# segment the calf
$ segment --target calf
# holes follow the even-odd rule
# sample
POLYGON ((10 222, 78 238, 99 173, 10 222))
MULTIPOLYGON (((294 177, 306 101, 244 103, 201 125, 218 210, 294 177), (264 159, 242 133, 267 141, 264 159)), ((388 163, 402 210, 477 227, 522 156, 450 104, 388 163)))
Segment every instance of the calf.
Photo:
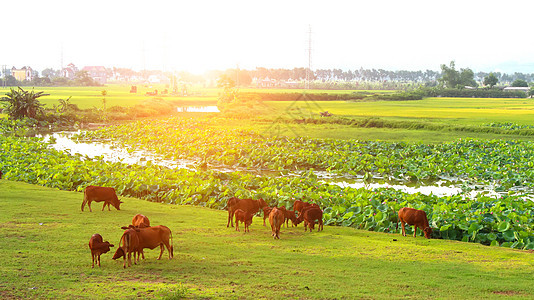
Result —
POLYGON ((324 230, 323 229, 323 221, 322 219, 323 215, 323 211, 317 206, 310 206, 302 210, 304 211, 300 214, 298 218, 296 223, 299 224, 304 221, 305 232, 306 232, 308 227, 310 228, 310 233, 314 228, 314 226, 317 221, 318 225, 318 231, 324 230))
POLYGON ((109 211, 110 209, 110 204, 114 206, 118 210, 120 210, 120 204, 124 202, 119 200, 115 192, 115 189, 110 187, 91 186, 87 186, 84 191, 84 197, 81 208, 82 212, 84 209, 86 203, 92 213, 91 204, 92 201, 96 202, 100 202, 104 201, 104 205, 102 206, 102 212, 107 204, 109 211))
POLYGON ((92 268, 94 268, 95 260, 100 268, 101 265, 100 262, 100 255, 104 253, 106 253, 110 251, 110 247, 114 247, 114 245, 109 243, 108 241, 103 242, 103 237, 99 234, 97 233, 92 235, 89 242, 89 247, 91 251, 92 259, 92 268))
POLYGON ((233 228, 233 217, 236 210, 240 209, 253 215, 257 213, 261 209, 267 205, 263 199, 256 200, 248 199, 241 199, 233 197, 228 200, 227 204, 228 214, 229 212, 227 226, 228 227, 231 225, 233 228))
MULTIPOLYGON (((429 224, 425 211, 406 207, 404 207, 399 210, 398 214, 399 222, 401 222, 402 230, 402 235, 406 237, 405 228, 405 222, 409 225, 414 225, 414 237, 416 237, 417 228, 420 228, 424 233, 425 238, 430 239, 432 231, 429 224)), ((398 222, 397 224, 397 231, 398 229, 398 222)))
POLYGON ((288 227, 288 226, 290 219, 292 223, 292 227, 297 225, 297 218, 295 212, 296 211, 292 211, 286 210, 284 212, 286 227, 288 227))
MULTIPOLYGON (((126 257, 128 257, 128 266, 131 266, 131 254, 134 253, 134 264, 136 264, 136 259, 135 254, 138 250, 140 246, 140 240, 137 231, 141 229, 127 228, 121 237, 119 244, 119 246, 116 251, 112 259, 116 260, 121 257, 124 257, 124 261, 123 268, 126 268, 126 257)), ((139 258, 139 252, 138 255, 139 258)))
POLYGON ((272 208, 267 206, 266 206, 262 208, 263 212, 263 226, 267 226, 266 225, 265 219, 269 217, 269 213, 271 212, 272 208))
POLYGON ((271 211, 269 215, 269 221, 271 226, 272 232, 272 236, 276 239, 280 239, 279 235, 280 233, 280 228, 281 226, 284 221, 284 214, 282 210, 278 208, 274 207, 271 211))
POLYGON ((135 227, 141 228, 150 227, 150 223, 149 219, 145 216, 141 214, 138 214, 134 216, 132 220, 132 225, 135 227))
POLYGON ((253 215, 240 209, 237 209, 234 213, 235 217, 236 229, 236 231, 240 231, 238 227, 238 222, 240 221, 244 223, 245 231, 245 232, 249 231, 249 227, 252 222, 253 215))

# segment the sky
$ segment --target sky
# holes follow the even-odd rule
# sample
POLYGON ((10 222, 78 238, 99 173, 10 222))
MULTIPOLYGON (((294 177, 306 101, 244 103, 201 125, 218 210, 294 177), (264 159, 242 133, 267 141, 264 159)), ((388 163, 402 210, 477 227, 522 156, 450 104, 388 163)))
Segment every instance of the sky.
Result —
POLYGON ((214 69, 221 70, 238 67, 242 69, 307 67, 309 63, 309 47, 311 39, 311 69, 337 69, 350 70, 369 68, 392 70, 440 70, 440 66, 454 60, 457 68, 470 68, 475 71, 489 71, 534 73, 534 43, 531 38, 534 1, 450 0, 419 1, 377 0, 358 1, 324 0, 218 1, 202 0, 147 1, 97 0, 88 1, 32 0, 3 1, 1 8, 3 28, 3 37, 0 43, 0 66, 15 67, 29 66, 40 71, 46 68, 58 69, 72 62, 79 68, 86 66, 120 67, 141 70, 187 71, 198 74, 214 69))

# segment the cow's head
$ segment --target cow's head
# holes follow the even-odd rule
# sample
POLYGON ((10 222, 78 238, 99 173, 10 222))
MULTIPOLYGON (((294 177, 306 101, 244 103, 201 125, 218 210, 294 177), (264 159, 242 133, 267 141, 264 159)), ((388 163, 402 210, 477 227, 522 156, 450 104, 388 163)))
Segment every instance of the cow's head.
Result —
POLYGON ((432 229, 430 227, 426 227, 424 230, 424 234, 425 238, 430 239, 431 237, 432 229))
POLYGON ((125 252, 124 252, 123 248, 119 247, 116 251, 112 258, 113 259, 115 260, 124 256, 125 256, 125 252))
POLYGON ((291 217, 289 217, 293 225, 296 225, 294 226, 298 225, 297 221, 297 217, 293 214, 291 215, 289 216, 291 217))
POLYGON ((113 202, 113 206, 118 210, 120 210, 120 204, 123 203, 124 203, 124 202, 117 199, 118 200, 113 202))
POLYGON ((267 206, 267 203, 261 198, 257 200, 258 202, 259 207, 260 209, 267 206))
POLYGON ((105 253, 109 252, 111 247, 113 247, 115 246, 107 241, 106 241, 103 243, 107 245, 106 246, 103 250, 105 250, 101 252, 103 253, 105 253))

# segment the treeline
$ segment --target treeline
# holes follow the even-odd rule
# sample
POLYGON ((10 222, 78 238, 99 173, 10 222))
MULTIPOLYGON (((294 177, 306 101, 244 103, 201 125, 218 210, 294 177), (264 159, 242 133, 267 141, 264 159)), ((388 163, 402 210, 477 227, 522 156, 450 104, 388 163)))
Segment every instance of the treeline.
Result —
POLYGON ((13 75, 7 75, 0 79, 0 86, 6 87, 23 86, 103 86, 99 83, 92 79, 86 71, 79 71, 73 79, 68 78, 59 76, 46 76, 40 77, 38 73, 33 76, 32 80, 17 80, 13 75))
MULTIPOLYGON (((420 71, 412 71, 404 70, 392 71, 381 69, 365 69, 362 68, 353 70, 331 69, 320 69, 310 72, 310 79, 322 81, 358 81, 385 82, 389 81, 398 82, 409 82, 424 83, 435 82, 442 77, 442 72, 430 70, 420 71)), ((280 69, 268 69, 260 67, 250 71, 244 70, 240 70, 240 72, 248 72, 250 77, 260 79, 271 79, 288 81, 289 80, 301 81, 306 79, 306 68, 280 69)), ((492 72, 497 78, 500 83, 510 83, 518 79, 524 80, 528 82, 534 82, 534 73, 529 73, 525 74, 516 72, 512 74, 508 74, 499 72, 492 72)), ((484 78, 490 74, 489 72, 478 72, 473 74, 475 81, 482 82, 484 78)))

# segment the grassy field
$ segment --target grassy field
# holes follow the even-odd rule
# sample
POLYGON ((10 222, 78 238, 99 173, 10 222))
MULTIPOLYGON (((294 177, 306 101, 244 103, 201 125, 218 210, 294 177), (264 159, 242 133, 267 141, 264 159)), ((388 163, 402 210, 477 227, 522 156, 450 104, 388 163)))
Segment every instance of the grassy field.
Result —
POLYGON ((317 116, 320 111, 327 111, 335 115, 351 117, 378 117, 395 120, 421 120, 437 122, 445 122, 453 124, 474 125, 495 122, 511 122, 521 124, 534 124, 534 99, 492 99, 470 98, 430 98, 414 101, 387 101, 365 102, 327 101, 320 102, 316 101, 307 103, 303 102, 294 103, 280 102, 267 102, 269 106, 281 112, 298 114, 299 109, 304 114, 310 111, 317 116))
POLYGON ((501 298, 505 296, 521 299, 533 299, 534 287, 531 279, 534 274, 534 261, 530 252, 441 240, 432 240, 328 226, 322 232, 304 233, 302 226, 295 228, 282 228, 281 240, 273 240, 268 229, 262 226, 261 218, 255 217, 250 233, 237 232, 232 228, 226 228, 226 212, 198 207, 167 205, 126 198, 121 210, 101 211, 100 205, 94 203, 92 212, 80 212, 82 193, 60 191, 22 183, 0 180, 0 271, 3 277, 0 283, 0 297, 4 299, 17 298, 85 298, 98 299, 153 298, 176 299, 182 298, 245 299, 345 299, 353 298, 394 299, 403 298, 416 299, 427 298, 460 299, 501 298), (155 260, 160 250, 145 250, 146 259, 128 269, 122 269, 122 262, 111 260, 112 253, 102 254, 102 267, 91 269, 91 258, 87 243, 93 233, 100 233, 105 239, 117 245, 122 232, 120 226, 128 224, 137 212, 149 217, 153 225, 163 224, 171 228, 174 238, 174 259, 155 260))
MULTIPOLYGON (((147 100, 157 97, 167 100, 179 101, 187 103, 208 103, 212 104, 216 103, 217 93, 217 89, 194 89, 191 91, 192 95, 187 97, 162 95, 154 96, 148 96, 145 92, 152 92, 156 89, 160 92, 167 88, 163 85, 145 86, 147 85, 137 85, 138 89, 137 93, 129 93, 131 85, 108 85, 101 87, 34 87, 35 92, 42 91, 50 95, 39 98, 40 102, 50 107, 58 104, 58 99, 66 99, 71 96, 70 103, 78 105, 79 108, 84 109, 95 107, 102 108, 102 91, 104 90, 108 93, 105 97, 107 107, 118 106, 133 106, 147 100)), ((3 95, 10 90, 6 88, 0 88, 0 95, 3 95)), ((30 90, 30 87, 23 87, 24 90, 30 90)))
MULTIPOLYGON (((291 136, 303 136, 323 138, 377 140, 423 142, 433 143, 463 138, 504 139, 532 139, 532 137, 525 136, 475 132, 448 128, 456 126, 479 126, 495 122, 503 123, 508 122, 524 125, 532 125, 534 118, 534 99, 491 99, 469 98, 426 98, 418 101, 377 101, 371 102, 325 101, 296 102, 288 101, 267 101, 260 105, 255 105, 253 111, 242 110, 241 114, 248 115, 247 122, 237 122, 234 126, 251 126, 263 131, 291 136), (326 125, 302 124, 276 125, 272 122, 280 117, 287 119, 310 118, 322 119, 318 113, 328 111, 336 117, 354 119, 377 118, 387 121, 404 122, 404 127, 408 127, 412 124, 436 124, 446 129, 421 128, 417 129, 403 128, 361 128, 349 125, 331 124, 326 125)), ((81 108, 102 107, 102 90, 107 90, 106 103, 107 107, 118 106, 133 106, 154 98, 144 94, 155 89, 161 91, 167 87, 163 86, 146 86, 138 85, 138 94, 129 93, 130 85, 109 85, 104 87, 50 87, 36 88, 36 91, 43 91, 51 95, 41 98, 42 102, 48 106, 58 104, 57 99, 65 99, 72 95, 70 102, 76 104, 81 108)), ((191 96, 186 97, 170 96, 160 97, 166 100, 179 102, 185 105, 216 105, 219 89, 191 88, 191 96)), ((301 92, 304 90, 272 89, 248 89, 242 88, 242 92, 281 93, 290 93, 301 92)), ((354 91, 309 90, 314 93, 349 93, 354 91)), ((0 94, 6 93, 7 89, 0 89, 0 94)), ((226 126, 233 121, 229 120, 222 125, 226 126)), ((194 117, 200 116, 193 113, 194 117)))

